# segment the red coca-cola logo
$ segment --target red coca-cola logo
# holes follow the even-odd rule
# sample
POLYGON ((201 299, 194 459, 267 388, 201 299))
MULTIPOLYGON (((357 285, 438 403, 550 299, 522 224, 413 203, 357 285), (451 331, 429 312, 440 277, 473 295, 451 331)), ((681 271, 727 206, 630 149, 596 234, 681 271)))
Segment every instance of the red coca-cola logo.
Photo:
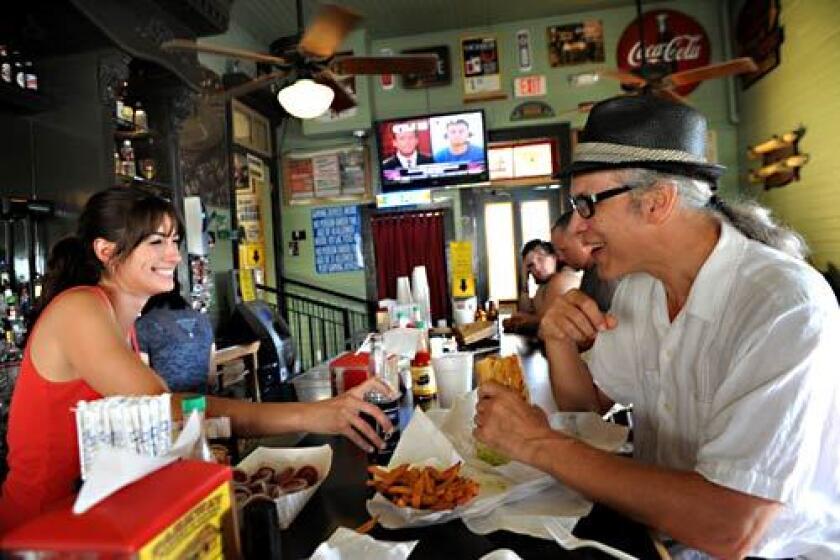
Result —
MULTIPOLYGON (((711 46, 705 30, 696 20, 685 14, 674 10, 661 9, 647 12, 642 15, 645 50, 645 57, 648 63, 661 63, 667 66, 669 73, 697 68, 709 64, 711 57, 711 46)), ((619 68, 626 71, 638 70, 642 62, 641 43, 639 39, 638 21, 634 19, 624 30, 619 40, 617 48, 617 63, 619 68)), ((687 95, 698 86, 699 82, 678 88, 674 90, 681 95, 687 95)))

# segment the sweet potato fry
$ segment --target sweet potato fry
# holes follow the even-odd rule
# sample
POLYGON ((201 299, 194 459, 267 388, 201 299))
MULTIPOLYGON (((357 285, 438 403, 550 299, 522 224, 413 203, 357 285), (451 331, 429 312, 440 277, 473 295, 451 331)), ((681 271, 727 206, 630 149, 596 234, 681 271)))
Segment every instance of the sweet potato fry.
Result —
POLYGON ((371 531, 377 524, 379 519, 379 515, 374 515, 373 517, 355 529, 356 532, 360 534, 365 534, 371 531))
POLYGON ((428 466, 420 468, 412 468, 405 464, 401 465, 390 471, 377 467, 369 467, 368 470, 372 477, 366 484, 372 487, 400 507, 411 507, 417 509, 428 509, 436 511, 444 511, 467 503, 478 494, 479 486, 477 482, 459 475, 461 462, 442 470, 428 466))

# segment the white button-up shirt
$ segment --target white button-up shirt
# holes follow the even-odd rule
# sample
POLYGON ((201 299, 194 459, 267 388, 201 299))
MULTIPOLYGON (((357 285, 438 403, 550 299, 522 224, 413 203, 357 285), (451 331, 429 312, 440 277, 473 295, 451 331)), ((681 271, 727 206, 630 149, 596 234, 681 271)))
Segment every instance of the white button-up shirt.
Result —
POLYGON ((770 557, 840 558, 840 312, 837 301, 824 279, 810 266, 749 239, 724 222, 717 245, 700 270, 682 311, 670 322, 663 283, 646 274, 630 275, 621 281, 611 307, 619 326, 598 336, 589 363, 595 382, 615 401, 634 404, 634 443, 637 460, 668 467, 695 471, 716 484, 785 504, 751 554, 770 557))

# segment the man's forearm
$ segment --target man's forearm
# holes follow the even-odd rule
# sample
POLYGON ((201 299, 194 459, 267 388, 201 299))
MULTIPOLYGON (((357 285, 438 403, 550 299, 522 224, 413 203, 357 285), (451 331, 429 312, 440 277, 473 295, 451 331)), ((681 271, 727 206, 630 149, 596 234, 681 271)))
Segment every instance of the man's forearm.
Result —
POLYGON ((549 367, 552 390, 558 409, 566 411, 594 411, 602 413, 612 405, 600 397, 587 366, 580 357, 576 344, 570 340, 554 340, 546 340, 545 346, 549 367))
POLYGON ((695 472, 672 470, 642 463, 602 451, 562 434, 556 434, 549 438, 525 443, 525 461, 546 472, 594 501, 604 504, 642 523, 665 533, 682 543, 722 557, 737 557, 748 553, 779 509, 779 504, 731 490, 708 481, 695 472))

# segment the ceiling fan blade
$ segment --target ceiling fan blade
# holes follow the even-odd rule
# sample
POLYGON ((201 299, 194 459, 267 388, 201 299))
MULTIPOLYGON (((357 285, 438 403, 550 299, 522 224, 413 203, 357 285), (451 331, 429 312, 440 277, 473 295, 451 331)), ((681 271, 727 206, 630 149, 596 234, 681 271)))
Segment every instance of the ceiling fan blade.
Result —
POLYGON ((260 89, 266 87, 276 80, 286 76, 287 71, 277 71, 266 74, 260 76, 242 84, 220 92, 214 97, 222 97, 226 100, 232 99, 260 89))
POLYGON ((667 78, 670 84, 677 87, 709 79, 717 78, 745 73, 754 72, 758 69, 754 61, 749 57, 743 57, 716 64, 707 65, 699 68, 677 72, 670 75, 667 78))
POLYGON ((325 85, 331 88, 335 95, 330 108, 337 113, 338 113, 356 106, 357 104, 355 100, 339 82, 336 76, 328 70, 325 70, 313 77, 315 82, 325 85))
POLYGON ((643 87, 649 84, 647 80, 630 72, 612 69, 602 69, 597 72, 599 75, 620 81, 622 85, 637 87, 643 87))
POLYGON ((596 102, 590 101, 588 102, 584 102, 578 103, 576 107, 564 110, 557 112, 558 116, 562 115, 571 114, 588 114, 596 102))
POLYGON ((653 90, 654 95, 657 95, 661 97, 681 104, 690 105, 687 99, 677 93, 672 89, 668 87, 664 87, 662 88, 653 90))
POLYGON ((325 4, 306 29, 299 44, 299 50, 308 55, 318 57, 328 57, 333 55, 344 39, 356 26, 362 18, 360 14, 348 8, 329 4, 325 4))
POLYGON ((404 56, 351 56, 338 58, 331 63, 331 69, 338 74, 343 75, 353 74, 358 75, 399 74, 418 74, 422 75, 435 73, 437 68, 437 55, 406 55, 404 56))
POLYGON ((288 65, 289 63, 285 59, 266 54, 234 48, 207 44, 199 44, 194 41, 185 39, 173 39, 162 43, 160 47, 165 50, 185 50, 218 55, 279 65, 288 65))

